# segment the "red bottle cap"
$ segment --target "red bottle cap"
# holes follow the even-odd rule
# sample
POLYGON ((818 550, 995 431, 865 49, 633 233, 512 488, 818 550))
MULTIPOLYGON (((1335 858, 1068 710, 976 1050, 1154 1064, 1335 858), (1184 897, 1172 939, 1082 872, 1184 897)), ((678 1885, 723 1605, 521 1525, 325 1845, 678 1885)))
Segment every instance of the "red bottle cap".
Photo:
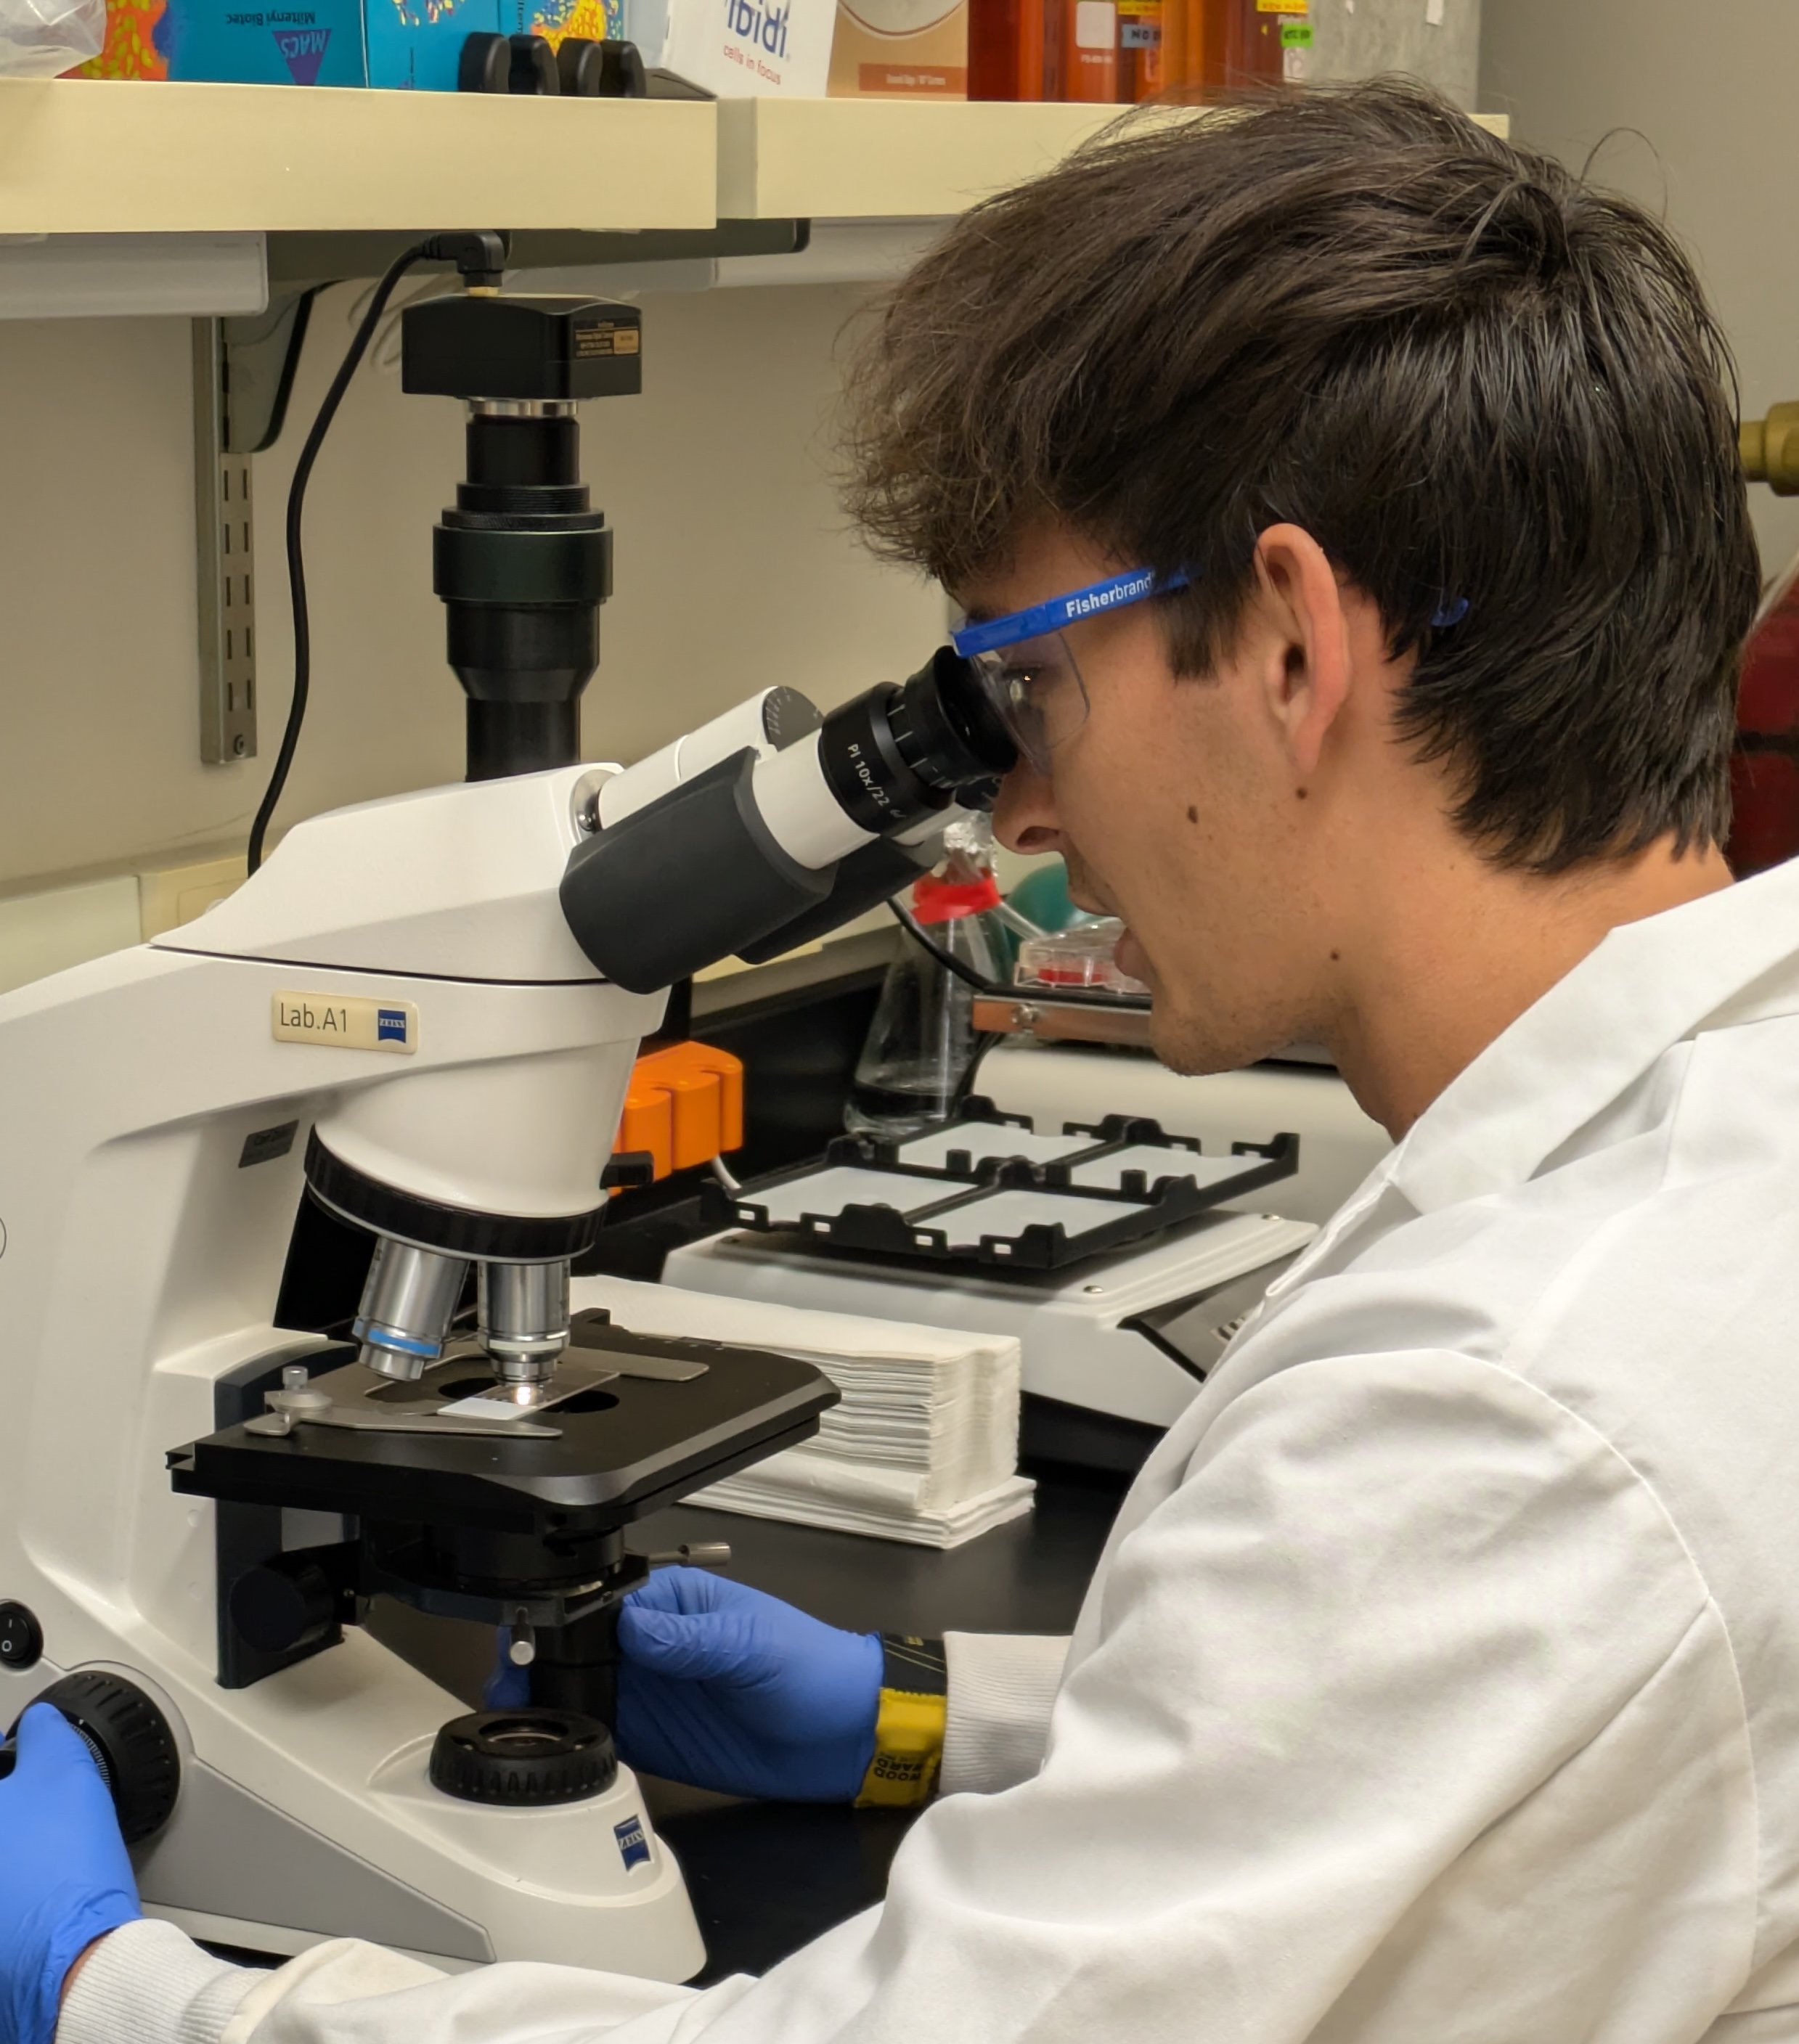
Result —
POLYGON ((947 882, 928 875, 915 882, 913 890, 913 911, 919 922, 928 924, 949 921, 998 907, 1002 897, 996 880, 990 874, 976 882, 947 882))

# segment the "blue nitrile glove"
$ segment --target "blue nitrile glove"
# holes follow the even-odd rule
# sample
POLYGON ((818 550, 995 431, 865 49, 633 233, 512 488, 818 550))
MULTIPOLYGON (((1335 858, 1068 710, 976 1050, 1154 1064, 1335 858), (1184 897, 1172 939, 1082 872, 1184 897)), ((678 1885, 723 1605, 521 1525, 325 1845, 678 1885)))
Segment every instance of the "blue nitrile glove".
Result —
POLYGON ((663 1777, 727 1793, 780 1800, 848 1802, 857 1796, 871 1760, 885 1658, 878 1634, 856 1634, 831 1627, 767 1594, 691 1567, 662 1569, 626 1599, 621 1616, 617 1744, 627 1765, 663 1777))
POLYGON ((27 1711, 19 1727, 15 1770, 0 1783, 0 2044, 52 2044, 64 1978, 75 1961, 94 1939, 142 1915, 134 1878, 110 1792, 86 1743, 56 1708, 37 1704, 27 1711))
POLYGON ((482 1689, 482 1706, 488 1710, 514 1710, 525 1708, 529 1703, 529 1668, 514 1666, 509 1658, 507 1650, 510 1635, 508 1629, 502 1627, 498 1633, 498 1656, 494 1667, 485 1681, 482 1689))

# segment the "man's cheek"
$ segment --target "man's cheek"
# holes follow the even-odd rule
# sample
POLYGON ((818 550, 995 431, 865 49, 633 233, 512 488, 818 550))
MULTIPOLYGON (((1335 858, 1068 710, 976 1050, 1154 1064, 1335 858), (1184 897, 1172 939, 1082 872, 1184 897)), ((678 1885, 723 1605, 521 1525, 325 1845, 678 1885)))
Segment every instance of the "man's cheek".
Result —
POLYGON ((1078 851, 1065 841, 1063 854, 1067 878, 1071 900, 1077 908, 1090 913, 1105 912, 1105 905, 1099 897, 1090 870, 1078 851))

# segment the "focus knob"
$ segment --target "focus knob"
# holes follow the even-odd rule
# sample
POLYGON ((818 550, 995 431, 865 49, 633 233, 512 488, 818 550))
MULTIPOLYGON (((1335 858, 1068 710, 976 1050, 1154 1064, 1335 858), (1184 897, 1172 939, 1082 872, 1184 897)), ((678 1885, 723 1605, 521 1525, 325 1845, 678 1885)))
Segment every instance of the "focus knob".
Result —
POLYGON ((56 1707, 87 1744, 113 1796, 122 1835, 127 1844, 141 1843, 162 1828, 174 1812, 180 1787, 180 1761, 175 1739, 164 1715, 143 1691, 122 1677, 95 1672, 74 1673, 60 1679, 35 1700, 56 1707))
POLYGON ((462 1800, 509 1807, 544 1807, 576 1802, 599 1796, 612 1785, 618 1769, 611 1735, 599 1720, 575 1712, 533 1708, 521 1710, 482 1712, 452 1721, 439 1731, 430 1760, 429 1777, 439 1790, 462 1800))
POLYGON ((239 1633, 250 1646, 265 1654, 278 1654, 324 1642, 338 1621, 338 1591, 326 1571, 306 1552, 277 1557, 244 1573, 233 1583, 228 1598, 229 1616, 239 1633))

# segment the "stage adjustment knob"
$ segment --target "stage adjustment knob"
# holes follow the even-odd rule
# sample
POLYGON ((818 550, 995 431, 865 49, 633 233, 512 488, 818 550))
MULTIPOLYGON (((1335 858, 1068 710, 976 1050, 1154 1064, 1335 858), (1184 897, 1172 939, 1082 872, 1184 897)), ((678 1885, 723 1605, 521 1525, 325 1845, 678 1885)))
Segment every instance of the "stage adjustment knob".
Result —
POLYGON ((440 1790, 461 1800, 509 1807, 541 1807, 582 1801, 604 1793, 617 1777, 617 1762, 610 1733, 599 1720, 575 1712, 533 1708, 474 1713, 444 1725, 437 1735, 430 1762, 430 1780, 440 1790))
POLYGON ((141 1689, 122 1677, 96 1672, 73 1673, 56 1681, 36 1700, 58 1708, 88 1745, 112 1793, 123 1836, 129 1845, 141 1842, 162 1828, 174 1812, 180 1786, 180 1762, 175 1736, 161 1711, 141 1689))

